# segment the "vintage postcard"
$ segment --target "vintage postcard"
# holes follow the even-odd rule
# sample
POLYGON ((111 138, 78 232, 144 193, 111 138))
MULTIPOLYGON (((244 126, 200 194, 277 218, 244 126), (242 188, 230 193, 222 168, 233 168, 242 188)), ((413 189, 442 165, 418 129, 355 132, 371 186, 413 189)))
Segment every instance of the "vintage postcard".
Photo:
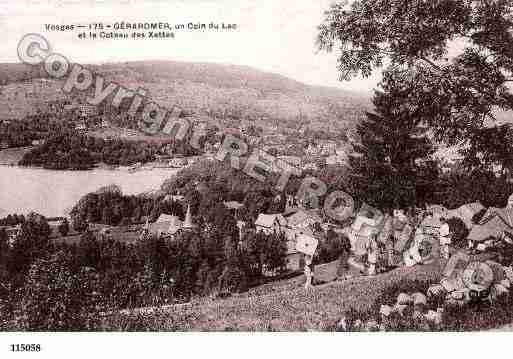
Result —
POLYGON ((352 332, 366 332, 366 343, 401 332, 507 332, 513 328, 513 50, 513 0, 194 0, 0 0, 0 333, 19 333, 21 340, 9 339, 0 353, 45 352, 45 342, 21 337, 26 333, 95 333, 100 336, 122 332, 187 332, 248 332, 339 333, 336 338, 349 338, 352 332))

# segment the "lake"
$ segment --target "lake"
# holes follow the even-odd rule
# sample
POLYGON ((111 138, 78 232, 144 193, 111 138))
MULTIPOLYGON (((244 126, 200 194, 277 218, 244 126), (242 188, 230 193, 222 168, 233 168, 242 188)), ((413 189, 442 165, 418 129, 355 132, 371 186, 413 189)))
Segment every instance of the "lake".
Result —
POLYGON ((0 218, 12 213, 24 214, 34 211, 48 217, 65 215, 83 195, 95 191, 101 187, 113 184, 118 185, 122 190, 124 194, 137 194, 153 190, 159 189, 164 180, 173 176, 179 170, 161 168, 150 170, 142 170, 131 173, 127 171, 119 170, 96 169, 89 171, 60 171, 32 168, 0 166, 0 218))

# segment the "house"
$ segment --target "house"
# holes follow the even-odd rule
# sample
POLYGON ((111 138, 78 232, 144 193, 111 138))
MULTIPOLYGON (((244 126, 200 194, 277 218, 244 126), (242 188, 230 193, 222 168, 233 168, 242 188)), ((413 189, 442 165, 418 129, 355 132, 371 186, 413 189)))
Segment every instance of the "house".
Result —
POLYGON ((461 219, 465 224, 468 228, 472 228, 473 224, 472 219, 474 215, 486 208, 479 202, 475 202, 463 205, 459 208, 447 211, 447 218, 455 217, 461 219))
POLYGON ((111 126, 111 125, 109 121, 104 118, 105 119, 102 119, 100 126, 102 128, 112 127, 111 126))
POLYGON ((312 170, 310 171, 315 171, 319 170, 319 168, 317 164, 312 162, 310 163, 308 163, 303 166, 303 170, 305 171, 312 170))
POLYGON ((178 195, 166 195, 164 199, 165 202, 174 202, 172 201, 179 202, 183 202, 185 199, 186 198, 182 195, 176 194, 178 195))
POLYGON ((296 167, 301 167, 302 161, 302 160, 300 157, 296 156, 278 156, 278 159, 288 163, 289 164, 296 167))
POLYGON ((343 164, 347 162, 347 157, 343 156, 340 156, 336 154, 335 154, 327 157, 326 157, 325 161, 327 165, 330 165, 343 164))
POLYGON ((316 223, 320 225, 323 223, 322 218, 318 214, 313 211, 308 211, 301 209, 296 212, 287 218, 287 228, 294 230, 307 228, 316 224, 316 223))
POLYGON ((234 214, 235 218, 240 219, 240 212, 243 207, 244 209, 244 204, 236 201, 226 201, 228 202, 223 202, 224 206, 230 211, 234 214))
POLYGON ((47 222, 50 228, 51 232, 50 236, 54 236, 58 237, 61 236, 60 231, 59 233, 59 228, 64 221, 64 219, 58 218, 54 219, 48 219, 48 222, 47 222))
POLYGON ((513 238, 513 209, 508 202, 508 207, 502 208, 490 207, 481 218, 478 224, 473 225, 468 237, 468 239, 474 242, 483 242, 492 237, 497 239, 502 238, 505 233, 509 237, 513 238))
POLYGON ((494 216, 490 216, 480 222, 480 224, 473 226, 467 238, 472 241, 479 243, 484 242, 492 237, 497 238, 501 238, 505 232, 513 236, 513 229, 501 216, 495 215, 494 216))
POLYGON ((232 210, 238 210, 245 206, 243 205, 245 204, 235 201, 226 201, 228 202, 223 202, 223 203, 227 209, 232 210))
POLYGON ((255 222, 256 232, 262 232, 266 234, 278 233, 282 233, 285 231, 287 223, 286 219, 280 214, 260 214, 255 222))
POLYGON ((97 114, 97 108, 94 106, 87 104, 82 104, 78 106, 78 112, 80 116, 85 117, 93 116, 97 114))
POLYGON ((12 246, 20 234, 21 232, 21 224, 17 224, 19 225, 7 227, 3 227, 8 237, 9 245, 12 246))
POLYGON ((168 234, 173 235, 177 233, 182 227, 183 223, 177 216, 172 215, 162 214, 157 220, 157 221, 149 225, 149 232, 154 235, 164 235, 168 234))
POLYGON ((87 127, 85 123, 83 122, 79 122, 75 125, 75 129, 78 131, 83 131, 87 130, 87 127))
POLYGON ((510 227, 513 227, 513 208, 509 207, 502 208, 490 207, 484 214, 479 222, 480 225, 484 224, 490 221, 492 218, 497 217, 499 218, 506 224, 510 227))

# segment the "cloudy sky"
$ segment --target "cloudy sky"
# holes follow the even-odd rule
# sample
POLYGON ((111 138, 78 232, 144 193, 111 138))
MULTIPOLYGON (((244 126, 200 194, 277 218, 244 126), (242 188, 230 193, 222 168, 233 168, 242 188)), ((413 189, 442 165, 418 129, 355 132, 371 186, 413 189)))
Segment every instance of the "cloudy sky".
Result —
POLYGON ((42 34, 48 39, 54 51, 64 54, 68 59, 81 63, 94 63, 154 59, 182 61, 227 63, 252 66, 262 70, 278 73, 309 84, 332 86, 366 92, 376 85, 377 78, 365 79, 356 79, 350 82, 338 82, 336 67, 336 54, 317 53, 315 46, 316 27, 320 24, 324 12, 334 0, 92 0, 0 0, 0 30, 7 42, 0 48, 0 62, 16 62, 16 47, 19 40, 24 34, 32 32, 42 34), (149 22, 162 21, 173 23, 236 23, 240 27, 234 32, 180 31, 173 40, 78 40, 77 32, 46 32, 44 24, 65 24, 97 22, 122 22, 149 22))

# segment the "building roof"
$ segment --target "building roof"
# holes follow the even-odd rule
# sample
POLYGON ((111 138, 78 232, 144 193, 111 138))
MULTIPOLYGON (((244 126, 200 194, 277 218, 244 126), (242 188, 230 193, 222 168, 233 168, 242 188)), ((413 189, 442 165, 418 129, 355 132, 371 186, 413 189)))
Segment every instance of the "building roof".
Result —
POLYGON ((152 233, 165 233, 174 234, 183 227, 182 221, 176 216, 168 215, 163 213, 157 220, 157 221, 149 225, 149 231, 152 233))
POLYGON ((508 226, 513 227, 513 209, 503 208, 490 207, 485 213, 482 217, 479 224, 484 224, 494 217, 499 217, 502 221, 508 225, 508 226))
POLYGON ((476 202, 467 204, 460 206, 459 208, 447 211, 447 217, 449 218, 453 217, 460 218, 466 225, 469 229, 473 226, 472 219, 474 215, 485 208, 480 202, 476 202))
POLYGON ((305 211, 301 209, 293 214, 287 218, 287 223, 290 228, 297 227, 305 227, 311 224, 316 223, 322 223, 321 217, 315 213, 305 211))
POLYGON ((427 205, 427 210, 433 213, 433 215, 442 216, 446 216, 446 215, 448 211, 444 206, 438 205, 429 205, 428 207, 427 205))
POLYGON ((161 214, 157 220, 156 219, 155 223, 160 223, 164 222, 168 223, 173 221, 175 219, 173 218, 178 218, 178 217, 171 215, 165 214, 161 214))
POLYGON ((244 204, 236 201, 228 201, 223 204, 229 209, 234 209, 236 210, 241 208, 244 207, 244 204))
POLYGON ((287 220, 280 214, 260 214, 255 222, 255 226, 263 227, 268 228, 272 228, 273 226, 276 221, 278 225, 282 226, 286 226, 287 224, 287 220))
POLYGON ((468 238, 473 241, 480 242, 484 241, 490 237, 498 237, 501 233, 505 231, 513 233, 513 227, 509 226, 501 217, 497 216, 489 217, 487 221, 481 221, 479 225, 474 225, 469 233, 468 238))

